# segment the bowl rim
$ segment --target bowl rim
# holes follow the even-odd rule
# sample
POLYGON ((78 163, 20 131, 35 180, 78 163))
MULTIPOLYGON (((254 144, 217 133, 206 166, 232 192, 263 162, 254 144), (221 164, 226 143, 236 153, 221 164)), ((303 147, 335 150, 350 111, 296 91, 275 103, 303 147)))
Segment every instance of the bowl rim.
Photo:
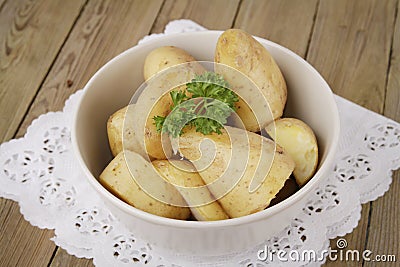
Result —
MULTIPOLYGON (((71 140, 74 153, 84 173, 86 178, 98 193, 124 212, 138 218, 154 224, 174 227, 199 229, 204 228, 215 228, 241 225, 257 221, 262 220, 282 211, 287 207, 306 196, 309 191, 321 180, 333 163, 339 141, 340 125, 339 114, 334 95, 329 85, 317 70, 309 63, 301 57, 289 49, 278 44, 260 37, 254 36, 261 43, 278 49, 299 61, 310 71, 313 72, 327 89, 334 107, 332 124, 334 131, 330 149, 323 163, 307 184, 302 187, 295 193, 281 202, 273 206, 252 214, 241 217, 217 221, 191 221, 172 219, 163 217, 142 211, 128 204, 114 195, 106 189, 90 171, 83 160, 79 147, 76 133, 78 117, 82 102, 94 80, 112 64, 116 61, 128 54, 133 53, 143 47, 151 46, 153 40, 138 44, 122 52, 110 60, 99 69, 90 79, 85 86, 82 94, 77 104, 77 107, 73 115, 71 134, 71 140)), ((186 36, 189 38, 194 36, 219 35, 224 31, 207 30, 205 31, 199 31, 180 33, 176 33, 158 36, 154 40, 155 41, 163 39, 172 39, 179 36, 186 36)))

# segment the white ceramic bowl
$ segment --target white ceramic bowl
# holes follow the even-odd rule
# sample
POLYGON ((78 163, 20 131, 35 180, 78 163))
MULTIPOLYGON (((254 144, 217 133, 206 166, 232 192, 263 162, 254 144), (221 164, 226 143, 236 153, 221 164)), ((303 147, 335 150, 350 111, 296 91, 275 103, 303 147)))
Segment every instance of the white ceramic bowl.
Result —
POLYGON ((143 65, 146 55, 152 50, 160 46, 171 45, 183 48, 199 60, 213 61, 215 46, 221 32, 217 31, 198 32, 166 35, 130 49, 111 60, 94 75, 87 84, 75 115, 72 133, 72 141, 76 155, 90 183, 103 199, 110 210, 136 235, 160 247, 180 253, 200 255, 218 255, 243 250, 268 239, 288 225, 296 214, 300 212, 309 196, 325 177, 332 165, 339 136, 339 119, 337 107, 332 93, 328 85, 316 70, 300 57, 289 50, 272 42, 259 38, 258 39, 270 52, 282 70, 288 86, 288 100, 285 111, 285 117, 293 116, 301 119, 310 125, 315 132, 319 143, 320 159, 318 170, 312 179, 296 193, 282 202, 263 211, 244 217, 221 221, 210 222, 182 221, 164 218, 141 211, 125 203, 110 193, 98 182, 97 177, 112 158, 108 145, 106 127, 107 118, 117 110, 128 104, 135 91, 143 82, 143 65))

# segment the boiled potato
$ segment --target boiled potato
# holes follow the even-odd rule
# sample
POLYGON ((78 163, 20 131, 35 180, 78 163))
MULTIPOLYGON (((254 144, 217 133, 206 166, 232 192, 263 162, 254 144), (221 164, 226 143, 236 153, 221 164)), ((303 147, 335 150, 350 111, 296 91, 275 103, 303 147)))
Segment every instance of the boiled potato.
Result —
MULTIPOLYGON (((260 99, 254 90, 241 90, 238 94, 241 98, 237 105, 237 113, 242 120, 247 130, 257 132, 262 129, 273 120, 282 116, 287 97, 287 90, 284 78, 277 64, 265 47, 247 33, 238 29, 231 29, 226 31, 219 37, 216 48, 215 57, 215 62, 225 64, 241 72, 256 84, 264 99, 260 99), (264 116, 258 123, 254 115, 261 116, 263 112, 269 114, 272 112, 271 116, 264 116), (268 101, 271 112, 268 110, 268 106, 265 106, 265 101, 268 101)), ((237 75, 223 68, 216 68, 216 71, 221 73, 227 81, 235 90, 243 86, 243 78, 239 79, 237 75)))
MULTIPOLYGON (((186 203, 177 190, 167 182, 163 180, 161 183, 154 183, 155 189, 165 197, 163 199, 157 200, 146 193, 137 183, 131 174, 143 175, 151 184, 154 180, 154 175, 160 176, 155 172, 151 172, 153 169, 150 163, 143 159, 139 154, 126 150, 124 150, 115 157, 104 170, 101 174, 99 178, 100 183, 112 193, 127 203, 143 211, 156 215, 169 218, 186 220, 190 215, 190 209, 182 206, 186 203), (165 203, 182 203, 181 207, 171 205, 165 203), (130 168, 128 168, 127 161, 129 164, 130 168)), ((136 177, 134 178, 138 179, 141 177, 136 177)))
POLYGON ((147 80, 154 75, 159 72, 169 67, 188 62, 195 61, 197 60, 184 50, 177 47, 171 46, 164 46, 153 50, 147 56, 145 60, 144 67, 144 79, 147 80))
MULTIPOLYGON (((144 137, 145 149, 141 145, 140 140, 137 134, 138 128, 137 130, 134 114, 136 109, 134 103, 119 110, 112 115, 110 117, 107 123, 107 132, 110 146, 113 156, 115 156, 124 149, 123 145, 129 150, 138 153, 146 158, 148 156, 152 159, 166 159, 168 155, 163 152, 171 150, 169 140, 166 138, 162 148, 161 139, 161 134, 157 132, 152 119, 147 122, 144 132, 144 137)), ((154 106, 149 115, 149 119, 157 115, 162 116, 167 116, 170 110, 166 108, 173 104, 169 95, 163 95, 160 99, 154 106)))
MULTIPOLYGON (((171 110, 170 108, 173 103, 171 98, 168 93, 162 96, 154 105, 146 117, 147 119, 145 123, 144 131, 142 127, 142 131, 138 134, 138 138, 143 138, 142 141, 139 139, 140 144, 145 144, 145 152, 149 155, 151 159, 166 159, 171 155, 172 151, 169 139, 167 138, 162 139, 162 134, 158 132, 153 119, 154 116, 161 116, 165 117, 169 114, 171 110), (144 133, 143 135, 139 134, 144 133)), ((141 130, 134 126, 136 125, 140 125, 136 123, 133 127, 136 131, 141 130)), ((137 116, 133 116, 134 120, 137 121, 137 116)), ((145 104, 145 100, 139 104, 141 105, 145 104)), ((140 101, 144 100, 141 98, 140 101)))
POLYGON ((196 60, 185 51, 176 47, 159 47, 148 55, 145 61, 144 72, 145 79, 147 79, 147 85, 137 100, 138 106, 133 114, 133 129, 136 134, 141 151, 150 155, 150 160, 155 159, 166 159, 171 155, 172 151, 170 143, 168 138, 162 138, 162 134, 158 132, 153 119, 154 116, 167 116, 171 110, 170 108, 173 103, 169 93, 172 90, 185 90, 186 88, 184 84, 194 78, 196 74, 204 73, 204 69, 200 64, 195 62, 184 65, 178 65, 196 60), (159 76, 155 74, 165 69, 159 76), (174 68, 168 68, 168 67, 177 66, 174 68))
POLYGON ((221 134, 204 135, 191 128, 186 129, 179 139, 179 150, 182 155, 193 162, 200 175, 206 183, 211 192, 218 200, 224 210, 230 218, 240 217, 260 211, 266 208, 282 187, 294 169, 294 162, 282 148, 276 146, 272 141, 257 134, 240 129, 226 126, 221 134), (253 185, 256 181, 256 187, 253 185))
POLYGON ((204 182, 193 166, 193 165, 186 161, 180 160, 157 160, 152 162, 153 165, 166 180, 178 186, 183 187, 178 190, 184 198, 189 206, 195 218, 199 221, 211 221, 227 219, 229 218, 220 205, 213 197, 207 188, 204 182))
POLYGON ((131 113, 134 112, 134 104, 128 107, 127 106, 117 111, 111 115, 107 122, 107 131, 110 148, 114 157, 123 150, 123 145, 125 145, 125 149, 139 153, 139 145, 134 131, 132 127, 133 123, 131 119, 132 119, 132 115, 125 116, 128 111, 131 113), (125 138, 123 144, 123 137, 125 138), (125 121, 126 117, 128 119, 125 121))
POLYGON ((311 128, 301 120, 293 118, 283 118, 277 120, 266 127, 265 129, 270 136, 281 146, 282 146, 293 159, 296 165, 293 173, 297 183, 301 186, 305 184, 314 174, 318 163, 318 147, 316 138, 311 128))

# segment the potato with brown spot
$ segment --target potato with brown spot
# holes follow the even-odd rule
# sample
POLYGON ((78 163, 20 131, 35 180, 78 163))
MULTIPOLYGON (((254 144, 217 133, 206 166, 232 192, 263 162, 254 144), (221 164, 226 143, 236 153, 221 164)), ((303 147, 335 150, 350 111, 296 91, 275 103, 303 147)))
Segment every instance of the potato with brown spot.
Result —
MULTIPOLYGON (((134 117, 135 110, 135 104, 131 104, 117 111, 112 115, 110 117, 107 122, 107 130, 109 143, 112 154, 115 156, 125 148, 131 151, 138 153, 146 158, 155 159, 165 159, 168 155, 164 151, 171 151, 169 140, 166 139, 164 143, 164 147, 161 146, 161 134, 157 132, 152 119, 147 122, 144 131, 144 135, 145 149, 141 144, 137 133, 138 129, 136 126, 137 123, 134 117)), ((166 108, 172 105, 172 101, 169 95, 167 94, 162 96, 149 113, 149 118, 159 115, 160 116, 167 116, 170 110, 166 108)))
MULTIPOLYGON (((229 66, 237 70, 254 82, 261 94, 268 103, 272 113, 271 116, 266 116, 257 121, 255 115, 260 116, 262 112, 269 113, 268 107, 264 107, 263 101, 260 101, 259 92, 249 91, 243 90, 238 93, 241 99, 237 104, 238 109, 237 113, 244 123, 247 130, 255 132, 259 131, 273 120, 282 116, 287 98, 287 90, 285 81, 281 71, 275 61, 266 48, 249 34, 239 29, 231 29, 226 31, 219 37, 216 48, 215 55, 215 62, 221 63, 229 66)), ((243 79, 238 75, 231 72, 224 68, 216 68, 216 71, 221 73, 233 88, 243 86, 243 79)))
POLYGON ((114 157, 121 152, 125 145, 125 149, 139 153, 141 153, 139 145, 136 137, 135 132, 132 126, 134 122, 132 120, 132 115, 129 115, 126 113, 132 114, 134 111, 134 104, 127 106, 117 111, 111 115, 107 122, 107 131, 110 148, 114 157), (122 141, 124 137, 124 142, 122 141))
POLYGON ((282 187, 294 169, 294 162, 280 147, 275 145, 272 141, 257 134, 240 129, 226 126, 221 135, 215 134, 205 136, 191 128, 186 129, 179 139, 179 150, 187 159, 191 160, 202 178, 209 186, 210 191, 216 197, 223 195, 218 201, 229 217, 234 218, 251 214, 265 209, 282 187), (259 186, 250 192, 250 186, 254 180, 259 182, 259 186), (206 139, 212 140, 207 146, 206 139), (235 182, 235 186, 231 187, 231 182, 235 182), (249 140, 248 144, 244 139, 249 140))

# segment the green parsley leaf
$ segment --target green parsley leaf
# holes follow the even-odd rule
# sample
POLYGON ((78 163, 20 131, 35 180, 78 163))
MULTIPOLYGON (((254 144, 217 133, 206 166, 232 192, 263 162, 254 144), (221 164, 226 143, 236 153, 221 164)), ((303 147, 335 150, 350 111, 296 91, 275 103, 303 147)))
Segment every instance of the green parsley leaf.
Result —
POLYGON ((172 105, 171 110, 175 107, 181 104, 184 100, 188 99, 185 92, 183 91, 171 91, 170 94, 171 97, 173 102, 173 107, 172 105))
POLYGON ((162 130, 165 119, 165 117, 159 116, 154 116, 153 118, 155 126, 156 126, 157 132, 161 132, 161 130, 162 130))
POLYGON ((191 82, 186 84, 186 91, 171 91, 170 95, 173 103, 171 107, 171 112, 167 117, 157 116, 153 117, 154 122, 158 132, 167 133, 175 138, 182 134, 182 129, 187 125, 195 127, 196 131, 206 135, 214 133, 221 134, 221 130, 232 112, 236 110, 235 103, 239 101, 238 96, 233 91, 229 89, 229 85, 220 74, 212 72, 205 72, 204 74, 196 76, 191 82), (189 98, 187 92, 191 94, 189 98))

